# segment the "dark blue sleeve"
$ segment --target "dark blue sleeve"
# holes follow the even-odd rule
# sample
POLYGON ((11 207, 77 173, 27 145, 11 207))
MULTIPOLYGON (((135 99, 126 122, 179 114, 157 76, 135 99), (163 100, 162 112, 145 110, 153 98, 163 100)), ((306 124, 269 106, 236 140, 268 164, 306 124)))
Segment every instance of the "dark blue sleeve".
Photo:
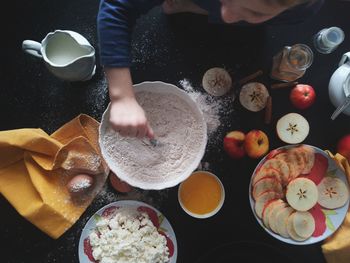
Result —
POLYGON ((146 13, 153 7, 163 2, 163 0, 101 0, 97 20, 98 39, 100 52, 100 61, 103 66, 112 67, 129 67, 131 64, 131 37, 132 31, 137 19, 141 15, 146 13))

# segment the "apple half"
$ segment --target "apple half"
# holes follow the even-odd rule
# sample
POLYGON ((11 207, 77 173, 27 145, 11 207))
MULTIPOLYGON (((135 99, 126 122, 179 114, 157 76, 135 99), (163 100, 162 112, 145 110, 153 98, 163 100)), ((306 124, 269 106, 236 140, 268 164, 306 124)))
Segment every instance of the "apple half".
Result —
POLYGON ((252 82, 244 85, 241 89, 239 96, 239 100, 242 106, 250 111, 255 112, 257 112, 265 108, 269 95, 269 93, 266 87, 262 83, 256 82, 252 82))
POLYGON ((310 209, 317 203, 318 197, 318 191, 317 187, 314 182, 306 178, 300 177, 293 180, 288 184, 286 194, 286 198, 289 205, 298 211, 306 211, 310 209))
POLYGON ((319 194, 318 199, 318 203, 323 207, 329 209, 335 209, 343 206, 348 201, 349 197, 349 191, 347 187, 343 181, 338 178, 329 177, 325 177, 320 183, 317 187, 318 189, 319 194))
POLYGON ((309 125, 308 121, 301 115, 297 113, 289 113, 280 118, 277 122, 276 127, 276 131, 279 138, 284 142, 290 144, 295 144, 300 143, 305 140, 309 133, 310 128, 309 125))
POLYGON ((225 94, 231 89, 232 85, 232 79, 230 75, 224 68, 215 67, 206 71, 202 79, 202 85, 206 92, 211 95, 216 96, 221 96, 225 94))

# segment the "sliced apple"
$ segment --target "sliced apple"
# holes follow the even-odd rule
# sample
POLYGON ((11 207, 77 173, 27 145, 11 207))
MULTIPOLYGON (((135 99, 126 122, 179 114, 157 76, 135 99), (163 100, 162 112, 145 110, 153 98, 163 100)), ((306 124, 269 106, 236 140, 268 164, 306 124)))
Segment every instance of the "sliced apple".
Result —
POLYGON ((281 183, 274 177, 265 177, 261 179, 253 186, 252 195, 255 201, 263 192, 270 191, 274 191, 281 194, 283 193, 281 183))
POLYGON ((341 207, 348 201, 349 197, 349 191, 346 185, 343 181, 338 178, 329 177, 325 177, 320 183, 317 187, 319 192, 318 199, 318 203, 323 207, 329 209, 333 209, 341 207))
POLYGON ((280 181, 281 181, 282 174, 278 171, 276 169, 270 168, 263 168, 258 170, 253 178, 252 184, 254 185, 260 180, 263 178, 267 177, 271 177, 275 178, 280 181))
POLYGON ((279 159, 273 158, 268 160, 262 165, 261 169, 271 169, 271 168, 276 170, 279 172, 280 172, 281 177, 280 179, 283 185, 286 185, 288 181, 290 172, 289 169, 288 164, 284 161, 279 159))
POLYGON ((272 209, 271 210, 267 216, 268 216, 268 220, 269 228, 274 232, 278 234, 277 225, 277 217, 278 213, 284 208, 289 206, 288 205, 286 202, 281 203, 283 204, 277 205, 272 209))
POLYGON ((293 226, 295 231, 297 235, 303 238, 310 238, 313 233, 315 229, 315 221, 311 213, 310 213, 306 211, 305 212, 297 211, 294 215, 293 222, 293 226))
POLYGON ((280 118, 277 122, 276 127, 277 134, 280 139, 284 142, 290 144, 295 144, 300 143, 305 140, 309 133, 309 124, 307 120, 301 115, 297 113, 289 113, 280 118))
POLYGON ((295 213, 293 213, 288 217, 287 222, 287 231, 290 237, 294 240, 300 242, 304 241, 308 238, 304 238, 298 235, 295 230, 293 220, 294 222, 295 213))
POLYGON ((286 193, 286 197, 287 201, 291 207, 298 211, 306 211, 310 209, 317 203, 318 197, 318 191, 317 187, 314 182, 309 179, 300 177, 293 180, 288 184, 286 193))
POLYGON ((265 108, 269 94, 269 93, 266 87, 261 83, 256 82, 253 82, 243 85, 240 92, 239 98, 241 105, 250 111, 257 112, 265 108))
POLYGON ((274 199, 267 203, 264 208, 262 214, 262 219, 264 224, 267 228, 271 228, 269 226, 269 215, 271 211, 275 208, 275 206, 279 205, 283 205, 283 207, 287 205, 282 199, 274 199))
POLYGON ((257 198, 255 204, 255 211, 258 217, 261 218, 262 218, 262 213, 263 209, 267 203, 271 200, 280 198, 281 196, 281 194, 274 191, 266 191, 257 198))
POLYGON ((289 180, 291 180, 297 177, 301 173, 304 168, 304 160, 302 156, 293 148, 288 150, 284 153, 279 154, 274 158, 284 160, 288 165, 290 173, 289 176, 289 180))
POLYGON ((282 236, 286 238, 288 238, 290 237, 287 230, 287 221, 289 216, 295 211, 292 207, 288 206, 284 208, 279 212, 277 213, 276 218, 276 229, 278 233, 282 236))
POLYGON ((313 166, 314 166, 315 160, 315 153, 314 149, 309 146, 305 145, 302 145, 296 148, 297 149, 298 149, 304 160, 304 168, 302 172, 300 173, 305 174, 306 174, 310 173, 313 166))
POLYGON ((202 81, 202 85, 206 92, 214 96, 221 96, 225 94, 231 89, 232 85, 232 79, 230 75, 226 70, 222 68, 215 67, 206 71, 203 77, 202 81))

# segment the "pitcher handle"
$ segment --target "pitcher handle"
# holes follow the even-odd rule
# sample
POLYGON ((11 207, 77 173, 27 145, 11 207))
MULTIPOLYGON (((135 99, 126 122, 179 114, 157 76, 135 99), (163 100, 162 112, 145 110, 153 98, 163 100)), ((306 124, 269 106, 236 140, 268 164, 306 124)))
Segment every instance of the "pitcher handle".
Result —
POLYGON ((22 50, 27 53, 36 57, 41 58, 42 58, 41 49, 41 44, 38 42, 31 40, 24 40, 22 43, 22 50))
POLYGON ((339 66, 341 66, 346 63, 347 63, 348 60, 350 60, 350 52, 348 52, 344 54, 343 55, 339 63, 339 66))

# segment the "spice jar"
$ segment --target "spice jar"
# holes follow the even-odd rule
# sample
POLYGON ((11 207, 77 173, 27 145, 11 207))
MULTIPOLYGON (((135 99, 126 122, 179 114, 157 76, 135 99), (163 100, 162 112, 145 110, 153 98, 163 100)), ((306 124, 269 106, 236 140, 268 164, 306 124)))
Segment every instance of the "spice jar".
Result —
POLYGON ((292 46, 286 46, 279 52, 273 57, 273 63, 271 72, 270 76, 274 79, 288 82, 298 79, 304 75, 306 71, 306 69, 310 67, 313 61, 313 53, 311 49, 307 45, 301 44, 296 44, 292 46))

